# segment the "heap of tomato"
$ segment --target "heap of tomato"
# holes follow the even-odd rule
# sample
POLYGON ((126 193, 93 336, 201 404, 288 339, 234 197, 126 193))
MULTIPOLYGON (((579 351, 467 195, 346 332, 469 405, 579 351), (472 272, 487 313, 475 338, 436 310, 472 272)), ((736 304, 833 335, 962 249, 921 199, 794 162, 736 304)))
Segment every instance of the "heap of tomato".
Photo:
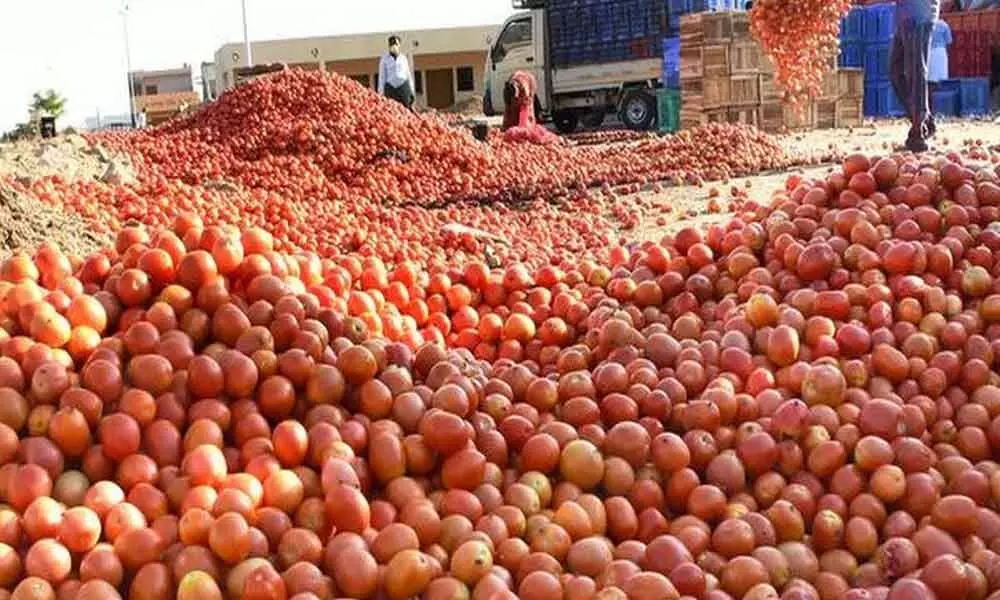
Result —
POLYGON ((896 155, 877 159, 854 155, 820 181, 794 177, 766 206, 748 201, 732 221, 609 252, 607 260, 492 269, 476 260, 459 267, 277 250, 280 242, 262 227, 215 226, 192 214, 179 214, 168 229, 122 228, 112 249, 87 257, 68 256, 51 246, 9 257, 0 268, 0 543, 0 597, 152 600, 388 598, 660 599, 985 600, 1000 595, 1000 283, 997 171, 966 165, 959 155, 926 161, 896 155))

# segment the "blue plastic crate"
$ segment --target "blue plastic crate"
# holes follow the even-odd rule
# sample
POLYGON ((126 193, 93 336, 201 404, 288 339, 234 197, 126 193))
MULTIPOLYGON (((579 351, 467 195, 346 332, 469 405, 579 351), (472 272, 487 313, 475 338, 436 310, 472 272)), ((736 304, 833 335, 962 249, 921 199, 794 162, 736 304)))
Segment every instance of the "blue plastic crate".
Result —
POLYGON ((866 84, 864 91, 863 106, 863 112, 866 117, 875 117, 879 116, 878 95, 876 86, 866 84))
POLYGON ((865 8, 865 13, 863 30, 864 40, 870 43, 885 42, 891 39, 893 35, 895 27, 895 16, 896 8, 894 3, 884 3, 880 4, 870 5, 865 8))
POLYGON ((886 81, 866 82, 863 108, 865 116, 872 117, 900 117, 904 115, 905 111, 902 104, 897 97, 890 82, 886 81))
POLYGON ((889 78, 889 63, 890 43, 886 42, 872 44, 866 45, 864 51, 864 63, 865 77, 866 81, 880 81, 889 78))
POLYGON ((855 41, 842 41, 840 47, 840 53, 839 66, 849 68, 860 68, 864 67, 864 61, 865 55, 863 42, 855 41))
POLYGON ((734 0, 706 0, 706 10, 711 11, 716 11, 720 12, 733 10, 734 0))
POLYGON ((964 117, 973 116, 982 116, 990 114, 991 110, 990 95, 990 80, 987 78, 964 78, 958 80, 959 84, 959 105, 960 115, 964 117))
POLYGON ((864 40, 865 9, 859 7, 851 9, 849 13, 841 21, 841 26, 840 37, 842 41, 850 41, 855 42, 864 40))
POLYGON ((959 79, 949 79, 937 83, 937 89, 942 90, 953 91, 959 93, 961 80, 959 79))
POLYGON ((947 116, 951 117, 959 115, 959 95, 957 91, 943 89, 939 89, 931 94, 931 106, 933 114, 940 116, 947 116))

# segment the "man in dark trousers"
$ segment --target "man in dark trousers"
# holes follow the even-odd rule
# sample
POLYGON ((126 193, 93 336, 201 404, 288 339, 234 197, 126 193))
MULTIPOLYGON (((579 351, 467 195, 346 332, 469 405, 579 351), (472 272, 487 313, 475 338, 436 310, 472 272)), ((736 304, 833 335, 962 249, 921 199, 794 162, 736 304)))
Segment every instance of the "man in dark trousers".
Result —
POLYGON ((935 23, 940 15, 940 0, 896 0, 896 13, 895 34, 890 56, 891 78, 894 91, 906 110, 912 124, 906 142, 907 149, 917 152, 927 151, 927 140, 935 134, 935 128, 929 105, 928 80, 928 66, 932 34, 935 23))
POLYGON ((402 104, 407 108, 412 110, 414 99, 414 93, 412 83, 412 74, 406 56, 401 53, 401 40, 397 35, 391 35, 388 40, 389 51, 381 58, 379 69, 378 84, 378 92, 402 104))

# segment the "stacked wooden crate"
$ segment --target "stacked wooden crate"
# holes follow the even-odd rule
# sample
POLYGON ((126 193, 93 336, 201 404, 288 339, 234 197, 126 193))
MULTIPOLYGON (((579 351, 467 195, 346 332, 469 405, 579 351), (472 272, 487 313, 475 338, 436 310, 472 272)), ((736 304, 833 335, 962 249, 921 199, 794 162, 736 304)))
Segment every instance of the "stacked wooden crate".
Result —
POLYGON ((768 131, 857 126, 861 123, 864 78, 860 70, 852 69, 831 70, 824 82, 822 95, 802 111, 796 111, 782 102, 781 91, 775 84, 773 65, 750 34, 749 17, 745 12, 713 12, 682 16, 680 24, 680 44, 681 126, 685 128, 712 122, 726 122, 752 124, 768 131))

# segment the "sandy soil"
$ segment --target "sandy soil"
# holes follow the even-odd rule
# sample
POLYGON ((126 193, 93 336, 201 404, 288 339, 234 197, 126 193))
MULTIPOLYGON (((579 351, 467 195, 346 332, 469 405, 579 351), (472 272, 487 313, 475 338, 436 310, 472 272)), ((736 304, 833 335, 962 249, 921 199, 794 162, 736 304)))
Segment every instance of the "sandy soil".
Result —
POLYGON ((127 159, 112 156, 100 148, 92 148, 82 136, 74 134, 50 140, 0 144, 0 259, 15 250, 31 250, 50 240, 69 252, 84 255, 107 245, 108 240, 93 231, 83 218, 59 210, 16 192, 10 183, 15 182, 26 185, 39 178, 58 175, 69 180, 82 179, 94 179, 112 183, 126 182, 135 179, 127 159))

